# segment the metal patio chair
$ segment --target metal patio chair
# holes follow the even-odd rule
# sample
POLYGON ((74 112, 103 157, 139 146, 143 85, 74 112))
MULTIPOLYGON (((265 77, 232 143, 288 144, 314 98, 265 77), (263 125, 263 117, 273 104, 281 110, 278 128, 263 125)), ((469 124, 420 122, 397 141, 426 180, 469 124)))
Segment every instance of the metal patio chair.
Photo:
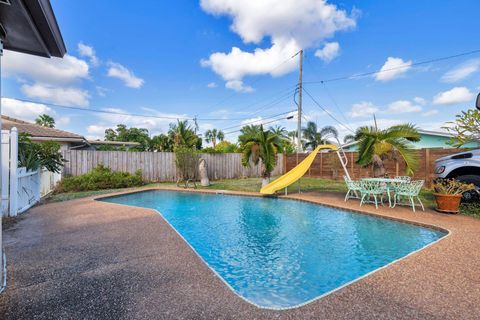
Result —
POLYGON ((380 203, 383 204, 383 196, 386 191, 386 184, 380 181, 360 180, 360 188, 361 198, 360 207, 364 203, 370 202, 371 203, 375 203, 376 208, 378 209, 378 197, 380 197, 380 203), (370 200, 373 196, 373 201, 370 200))
POLYGON ((411 182, 411 177, 409 176, 395 176, 395 178, 393 179, 397 180, 401 180, 408 183, 411 182))
POLYGON ((420 199, 419 194, 424 184, 424 180, 416 180, 409 183, 404 183, 395 185, 394 188, 395 195, 394 196, 394 203, 392 207, 393 209, 397 204, 401 204, 401 197, 408 199, 411 203, 403 203, 406 205, 411 205, 414 213, 415 211, 415 198, 420 204, 423 211, 425 211, 423 204, 420 199))
POLYGON ((344 179, 348 190, 344 200, 345 202, 349 199, 360 199, 360 195, 359 197, 360 191, 360 183, 359 181, 355 181, 350 179, 346 176, 344 176, 344 179))

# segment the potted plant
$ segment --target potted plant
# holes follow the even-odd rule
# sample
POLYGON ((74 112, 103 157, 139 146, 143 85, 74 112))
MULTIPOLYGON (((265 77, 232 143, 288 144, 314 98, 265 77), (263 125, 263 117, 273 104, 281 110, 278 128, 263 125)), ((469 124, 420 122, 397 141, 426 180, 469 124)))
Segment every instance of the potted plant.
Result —
POLYGON ((472 184, 464 183, 454 179, 439 179, 435 181, 433 186, 435 199, 437 204, 437 211, 447 213, 458 213, 463 193, 470 190, 474 189, 476 187, 472 184))

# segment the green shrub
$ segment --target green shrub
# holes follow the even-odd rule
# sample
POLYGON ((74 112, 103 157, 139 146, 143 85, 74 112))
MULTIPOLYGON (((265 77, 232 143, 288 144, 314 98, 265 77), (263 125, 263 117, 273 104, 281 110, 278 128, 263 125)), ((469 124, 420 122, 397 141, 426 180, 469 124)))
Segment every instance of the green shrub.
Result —
POLYGON ((88 173, 83 175, 66 177, 60 182, 56 189, 56 193, 68 192, 89 191, 93 190, 112 189, 135 187, 144 185, 145 182, 142 178, 142 174, 141 170, 137 170, 134 174, 123 172, 115 172, 110 169, 100 165, 88 173))

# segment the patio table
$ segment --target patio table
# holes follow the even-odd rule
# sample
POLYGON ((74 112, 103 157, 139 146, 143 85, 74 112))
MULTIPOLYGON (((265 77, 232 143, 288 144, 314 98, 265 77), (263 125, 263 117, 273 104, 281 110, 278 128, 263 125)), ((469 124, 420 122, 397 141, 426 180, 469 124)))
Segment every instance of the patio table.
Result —
POLYGON ((373 181, 385 183, 386 187, 386 190, 389 203, 389 207, 392 207, 391 197, 390 192, 393 184, 408 183, 407 181, 401 179, 387 178, 363 178, 360 180, 369 181, 373 181))

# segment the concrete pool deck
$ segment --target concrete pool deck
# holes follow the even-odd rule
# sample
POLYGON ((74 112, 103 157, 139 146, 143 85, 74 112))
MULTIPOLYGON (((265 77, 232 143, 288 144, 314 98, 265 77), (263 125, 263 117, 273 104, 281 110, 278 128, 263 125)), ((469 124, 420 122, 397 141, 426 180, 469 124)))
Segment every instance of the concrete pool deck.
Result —
MULTIPOLYGON (((414 213, 408 208, 381 208, 377 210, 371 205, 363 206, 361 210, 367 213, 450 230, 450 235, 437 243, 305 306, 293 310, 277 311, 259 309, 235 295, 200 259, 167 223, 155 211, 96 201, 92 197, 82 199, 36 206, 5 229, 4 242, 7 258, 7 289, 0 297, 0 319, 62 318, 87 319, 337 319, 480 319, 480 220, 458 215, 443 215, 430 210, 414 213)), ((299 195, 294 193, 288 197, 356 210, 360 210, 358 201, 343 202, 342 196, 331 194, 308 193, 299 195)), ((258 195, 249 193, 228 192, 236 194, 258 195)))

